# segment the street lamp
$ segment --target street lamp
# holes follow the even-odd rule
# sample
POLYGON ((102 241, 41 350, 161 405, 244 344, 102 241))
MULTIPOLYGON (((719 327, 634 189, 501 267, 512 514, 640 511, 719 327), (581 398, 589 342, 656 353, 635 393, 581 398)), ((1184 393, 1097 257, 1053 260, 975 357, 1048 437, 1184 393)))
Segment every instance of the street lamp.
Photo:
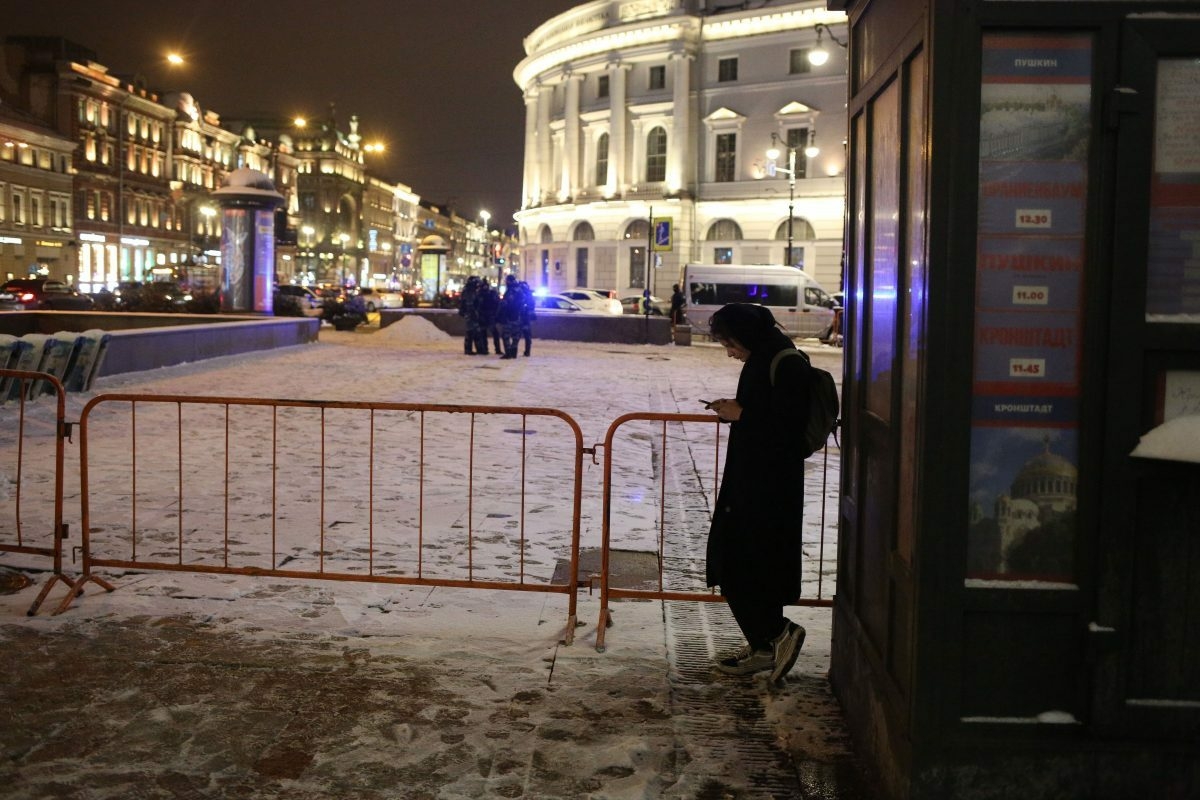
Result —
POLYGON ((815 66, 822 66, 829 60, 830 54, 823 44, 823 34, 828 34, 831 40, 845 50, 848 45, 837 38, 829 27, 823 23, 818 23, 813 26, 817 33, 817 43, 815 47, 809 50, 807 57, 810 63, 815 66))
POLYGON ((350 238, 347 233, 342 232, 337 235, 341 247, 339 255, 340 289, 344 290, 346 285, 345 276, 345 251, 346 245, 350 238))
MULTIPOLYGON (((486 210, 480 210, 479 216, 483 221, 483 225, 482 252, 484 264, 486 266, 490 257, 490 242, 488 224, 492 214, 486 210)), ((498 279, 501 283, 503 275, 498 275, 498 279)))
MULTIPOLYGON (((303 225, 300 232, 305 236, 306 246, 306 257, 307 271, 311 274, 311 278, 315 279, 316 273, 314 261, 313 240, 315 229, 312 225, 303 225)), ((305 275, 306 283, 310 276, 305 275)))
POLYGON ((776 161, 781 154, 778 146, 781 142, 777 134, 771 133, 772 147, 767 151, 766 155, 769 160, 768 169, 768 175, 773 176, 777 172, 782 172, 788 176, 789 196, 787 226, 787 238, 786 261, 789 266, 793 266, 793 221, 794 191, 796 175, 796 147, 784 142, 783 146, 787 148, 788 156, 788 167, 784 168, 776 166, 776 161))

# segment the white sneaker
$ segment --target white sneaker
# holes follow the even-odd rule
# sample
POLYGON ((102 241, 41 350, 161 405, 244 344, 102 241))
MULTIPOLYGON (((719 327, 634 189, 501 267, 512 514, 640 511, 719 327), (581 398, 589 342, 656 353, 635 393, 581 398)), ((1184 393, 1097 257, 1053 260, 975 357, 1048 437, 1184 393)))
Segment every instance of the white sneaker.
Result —
POLYGON ((747 644, 733 654, 718 660, 715 667, 723 673, 731 675, 747 675, 768 670, 772 670, 775 664, 775 658, 772 650, 754 650, 747 644))

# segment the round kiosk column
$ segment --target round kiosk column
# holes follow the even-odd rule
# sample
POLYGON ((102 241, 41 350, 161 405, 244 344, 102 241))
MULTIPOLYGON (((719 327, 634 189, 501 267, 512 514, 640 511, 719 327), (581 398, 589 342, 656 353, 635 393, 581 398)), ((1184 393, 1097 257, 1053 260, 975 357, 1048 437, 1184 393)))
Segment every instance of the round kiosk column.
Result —
POLYGON ((212 192, 222 211, 221 262, 222 266, 221 311, 254 311, 268 314, 273 313, 275 221, 275 209, 285 201, 269 177, 261 171, 243 168, 231 172, 222 187, 212 192))

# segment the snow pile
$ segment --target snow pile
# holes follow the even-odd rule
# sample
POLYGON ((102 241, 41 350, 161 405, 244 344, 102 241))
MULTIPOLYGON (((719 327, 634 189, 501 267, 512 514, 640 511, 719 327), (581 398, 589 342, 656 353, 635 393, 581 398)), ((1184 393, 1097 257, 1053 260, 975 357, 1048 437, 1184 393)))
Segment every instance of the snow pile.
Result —
POLYGON ((1200 463, 1200 415, 1195 414, 1177 417, 1151 430, 1141 437, 1138 445, 1130 454, 1135 457, 1200 463))
POLYGON ((453 337, 438 328, 429 320, 416 315, 406 314, 397 322, 383 328, 375 335, 386 339, 390 342, 411 343, 432 343, 445 341, 453 337))

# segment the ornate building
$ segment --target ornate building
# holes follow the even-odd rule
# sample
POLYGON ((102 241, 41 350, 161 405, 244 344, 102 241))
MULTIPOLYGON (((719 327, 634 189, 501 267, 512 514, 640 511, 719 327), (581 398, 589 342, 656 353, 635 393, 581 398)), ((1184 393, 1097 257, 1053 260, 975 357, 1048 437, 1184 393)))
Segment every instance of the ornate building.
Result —
POLYGON ((74 142, 58 135, 35 119, 12 109, 0 108, 0 280, 38 275, 59 280, 73 279, 76 259, 72 212, 74 142))
POLYGON ((844 14, 828 11, 823 0, 715 6, 708 0, 594 0, 545 22, 524 40, 526 55, 513 72, 526 102, 524 187, 521 211, 516 216, 523 245, 525 280, 554 289, 583 285, 627 291, 653 285, 654 293, 665 297, 684 263, 789 263, 805 269, 832 291, 840 288, 844 204, 846 59, 844 14), (808 55, 820 48, 831 56, 818 67, 808 55), (782 152, 772 160, 766 153, 775 144, 782 152), (797 160, 788 175, 789 154, 797 160))

